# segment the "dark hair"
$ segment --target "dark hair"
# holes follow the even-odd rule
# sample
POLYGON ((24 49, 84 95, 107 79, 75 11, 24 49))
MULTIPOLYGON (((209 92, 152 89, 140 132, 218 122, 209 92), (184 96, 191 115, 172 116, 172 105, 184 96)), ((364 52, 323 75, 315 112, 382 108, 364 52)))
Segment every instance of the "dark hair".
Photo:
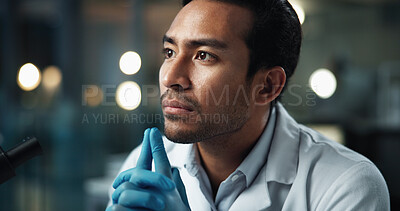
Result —
MULTIPOLYGON (((286 0, 213 0, 216 1, 230 3, 250 9, 253 12, 255 19, 253 26, 245 41, 250 51, 250 62, 247 77, 249 80, 254 76, 256 72, 262 68, 270 68, 276 66, 281 66, 285 71, 287 79, 286 83, 293 73, 298 63, 302 37, 301 25, 296 13, 290 3, 286 0)), ((193 0, 183 0, 183 6, 184 6, 193 0)))

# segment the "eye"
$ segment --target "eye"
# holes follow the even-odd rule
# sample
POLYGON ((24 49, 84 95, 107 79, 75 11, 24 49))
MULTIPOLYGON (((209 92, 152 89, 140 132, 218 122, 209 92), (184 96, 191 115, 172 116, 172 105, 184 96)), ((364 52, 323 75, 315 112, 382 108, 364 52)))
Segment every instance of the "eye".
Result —
POLYGON ((205 62, 213 62, 216 58, 217 57, 209 53, 202 51, 200 51, 196 54, 195 59, 198 59, 205 62))
POLYGON ((173 50, 168 48, 164 48, 163 51, 163 52, 165 59, 169 59, 170 58, 175 57, 176 54, 174 50, 173 52, 173 50))

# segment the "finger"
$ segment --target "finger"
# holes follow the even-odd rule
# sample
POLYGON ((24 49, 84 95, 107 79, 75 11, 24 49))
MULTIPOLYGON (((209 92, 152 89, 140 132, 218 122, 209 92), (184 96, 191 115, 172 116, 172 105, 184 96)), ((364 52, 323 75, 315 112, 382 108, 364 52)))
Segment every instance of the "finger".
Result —
POLYGON ((114 181, 112 186, 113 186, 114 190, 115 189, 121 184, 130 180, 132 173, 133 169, 128 169, 128 170, 121 172, 114 181))
POLYGON ((164 191, 169 191, 175 189, 175 184, 172 180, 161 174, 155 172, 147 171, 149 170, 134 169, 136 170, 132 171, 131 178, 129 181, 124 182, 118 186, 115 190, 112 195, 112 199, 114 203, 118 202, 118 199, 123 191, 127 189, 153 188, 164 191))
POLYGON ((106 211, 150 211, 150 209, 142 208, 128 208, 118 204, 114 205, 113 205, 107 208, 106 211))
POLYGON ((136 167, 139 168, 144 169, 151 170, 152 160, 152 156, 150 143, 149 138, 150 140, 150 134, 151 128, 150 130, 149 128, 145 130, 143 139, 142 143, 142 147, 140 155, 138 159, 136 167))
POLYGON ((106 209, 106 211, 133 211, 130 209, 117 204, 115 204, 111 206, 106 209))
POLYGON ((123 183, 117 188, 116 189, 111 196, 111 198, 113 202, 113 204, 117 204, 120 196, 122 192, 127 190, 129 189, 133 189, 137 188, 131 183, 129 182, 125 182, 123 183))
POLYGON ((122 192, 118 200, 118 204, 124 206, 124 207, 135 208, 145 208, 153 210, 162 210, 165 208, 165 204, 163 196, 160 194, 153 193, 148 191, 148 190, 145 191, 129 189, 122 192))
POLYGON ((152 128, 150 135, 150 143, 153 157, 155 165, 155 171, 164 175, 168 177, 168 178, 172 178, 171 169, 171 167, 166 153, 161 135, 160 131, 156 128, 152 128))
POLYGON ((172 168, 172 177, 178 191, 184 204, 188 207, 189 207, 189 205, 186 192, 185 187, 179 173, 179 170, 176 168, 172 168))
POLYGON ((163 175, 159 173, 146 170, 136 169, 135 169, 132 174, 130 181, 132 184, 139 188, 144 188, 153 187, 157 189, 169 191, 175 188, 175 185, 173 181, 164 175, 163 175))

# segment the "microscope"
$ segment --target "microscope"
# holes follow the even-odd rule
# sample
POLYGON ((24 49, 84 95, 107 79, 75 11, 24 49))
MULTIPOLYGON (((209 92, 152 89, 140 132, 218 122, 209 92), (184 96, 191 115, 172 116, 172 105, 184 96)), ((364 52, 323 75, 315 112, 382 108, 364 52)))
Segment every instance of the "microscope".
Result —
POLYGON ((0 146, 0 185, 15 176, 15 168, 32 158, 39 155, 43 154, 42 148, 39 143, 35 137, 26 137, 22 143, 13 148, 8 151, 4 151, 0 146))

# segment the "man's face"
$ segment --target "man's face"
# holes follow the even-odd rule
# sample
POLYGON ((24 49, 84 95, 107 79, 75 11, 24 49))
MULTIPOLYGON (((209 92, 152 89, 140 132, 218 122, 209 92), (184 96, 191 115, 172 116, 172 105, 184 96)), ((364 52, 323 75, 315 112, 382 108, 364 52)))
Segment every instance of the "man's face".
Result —
POLYGON ((165 60, 160 69, 159 78, 163 113, 165 120, 165 135, 172 141, 183 143, 191 143, 211 139, 218 136, 234 132, 243 127, 250 115, 249 103, 251 103, 250 88, 246 78, 249 62, 249 50, 245 43, 245 39, 252 25, 252 14, 249 10, 232 4, 203 0, 195 0, 184 7, 178 14, 164 37, 164 46, 165 60))

